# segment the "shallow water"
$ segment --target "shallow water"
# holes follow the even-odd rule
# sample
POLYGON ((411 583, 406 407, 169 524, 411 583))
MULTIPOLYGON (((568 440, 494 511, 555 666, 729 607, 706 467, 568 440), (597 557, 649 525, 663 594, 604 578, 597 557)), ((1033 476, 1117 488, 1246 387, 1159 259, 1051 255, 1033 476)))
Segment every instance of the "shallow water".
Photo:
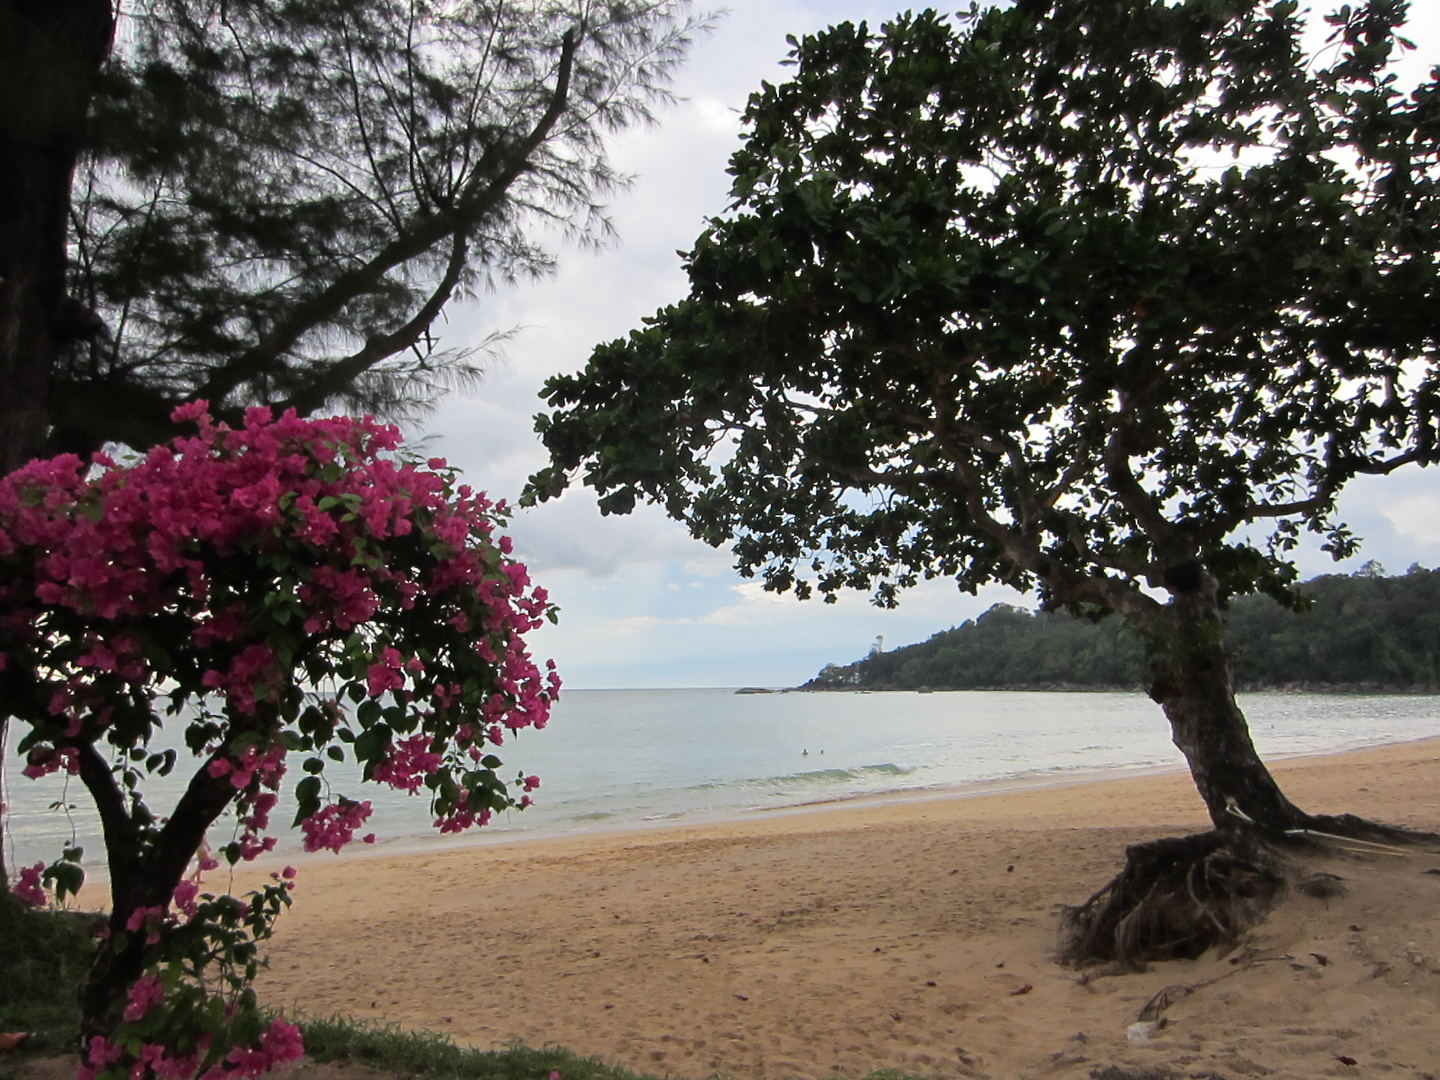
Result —
MULTIPOLYGON (((565 691, 546 730, 521 732, 504 746, 502 776, 536 772, 543 779, 533 807, 501 817, 476 836, 508 837, 629 827, 649 822, 701 820, 868 794, 946 788, 982 781, 1183 764, 1159 708, 1140 693, 943 692, 738 694, 728 689, 565 691)), ((1440 735, 1440 697, 1351 695, 1249 694, 1240 699, 1262 756, 1312 753, 1440 735)), ((79 782, 53 777, 34 782, 21 777, 12 751, 7 757, 7 856, 12 867, 54 857, 73 836, 88 850, 87 864, 99 865, 98 827, 79 782)), ((425 798, 349 781, 338 770, 330 780, 337 792, 376 804, 370 824, 384 845, 412 847, 436 842, 425 798)), ((163 814, 188 777, 178 774, 146 786, 152 808, 163 814)), ((221 820, 212 838, 228 841, 234 822, 221 820)), ((280 850, 298 849, 298 834, 283 832, 280 850)), ((290 817, 283 798, 276 821, 290 817)))

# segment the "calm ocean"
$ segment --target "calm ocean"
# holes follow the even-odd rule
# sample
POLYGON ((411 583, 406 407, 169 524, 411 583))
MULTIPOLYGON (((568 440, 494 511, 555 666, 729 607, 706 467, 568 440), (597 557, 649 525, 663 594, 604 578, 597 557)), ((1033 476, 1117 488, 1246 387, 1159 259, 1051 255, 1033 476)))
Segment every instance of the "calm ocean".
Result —
MULTIPOLYGON (((730 689, 565 690, 545 731, 523 731, 503 748, 504 777, 522 769, 543 778, 535 806, 499 819, 463 841, 568 833, 737 816, 768 809, 888 792, 949 789, 987 780, 1063 778, 1073 772, 1182 765, 1159 708, 1141 694, 989 692, 737 694, 730 689)), ((1241 698, 1260 753, 1270 758, 1440 735, 1440 697, 1255 694, 1241 698)), ((52 777, 36 782, 20 777, 13 752, 7 747, 8 855, 11 867, 55 857, 73 833, 87 850, 87 864, 100 867, 98 828, 80 784, 52 777)), ((338 772, 331 780, 338 792, 375 802, 372 826, 384 847, 419 847, 442 842, 430 827, 425 800, 371 785, 343 784, 338 772)), ((149 784, 152 808, 163 814, 185 783, 179 776, 149 784)), ((233 824, 222 819, 211 839, 226 842, 233 824)), ((298 849, 297 834, 283 833, 280 848, 298 849)))

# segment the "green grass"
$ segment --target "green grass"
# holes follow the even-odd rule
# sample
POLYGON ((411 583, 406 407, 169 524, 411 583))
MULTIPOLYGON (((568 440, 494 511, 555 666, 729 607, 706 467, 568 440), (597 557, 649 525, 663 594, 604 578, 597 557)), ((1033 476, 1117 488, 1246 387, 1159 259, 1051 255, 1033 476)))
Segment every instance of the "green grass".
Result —
MULTIPOLYGON (((30 910, 0 891, 0 1030, 32 1033, 20 1052, 0 1058, 0 1080, 13 1076, 26 1057, 74 1052, 79 1032, 78 989, 93 954, 93 915, 30 910)), ((351 1062, 385 1073, 428 1080, 546 1080, 555 1072, 564 1080, 655 1080, 652 1074, 637 1073, 555 1047, 536 1049, 521 1045, 498 1051, 458 1048, 445 1034, 364 1023, 339 1016, 326 1020, 299 1020, 308 1057, 321 1062, 351 1062)), ((871 1073, 865 1080, 914 1080, 907 1074, 887 1071, 871 1073)))
POLYGON ((425 1031, 405 1031, 396 1026, 377 1026, 337 1016, 327 1020, 300 1020, 307 1056, 322 1062, 347 1061, 406 1077, 423 1076, 430 1080, 545 1080, 555 1071, 565 1080, 649 1080, 648 1074, 639 1074, 554 1047, 536 1049, 520 1045, 497 1051, 458 1048, 446 1035, 425 1031))
POLYGON ((91 934, 95 916, 65 912, 54 913, 29 909, 9 894, 0 890, 0 1002, 0 1031, 32 1033, 24 1048, 29 1053, 64 1053, 75 1049, 79 1031, 78 990, 95 950, 91 934))
MULTIPOLYGON (((308 1057, 321 1062, 352 1062, 403 1077, 424 1077, 428 1080, 546 1080, 555 1072, 564 1080, 655 1080, 653 1074, 640 1074, 555 1047, 535 1049, 520 1045, 499 1052, 459 1048, 446 1036, 437 1033, 404 1031, 397 1026, 377 1026, 338 1016, 326 1021, 300 1021, 308 1057)), ((863 1080, 920 1080, 916 1075, 888 1069, 871 1073, 863 1080)))

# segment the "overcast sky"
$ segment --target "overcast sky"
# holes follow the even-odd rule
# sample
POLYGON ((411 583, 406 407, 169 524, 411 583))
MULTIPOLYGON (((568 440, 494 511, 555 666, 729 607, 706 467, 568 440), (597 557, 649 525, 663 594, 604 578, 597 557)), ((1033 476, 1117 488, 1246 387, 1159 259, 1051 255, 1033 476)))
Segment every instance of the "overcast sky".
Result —
MULTIPOLYGON (((734 0, 714 31, 700 39, 673 87, 684 100, 662 114, 660 125, 618 138, 613 159, 637 179, 610 207, 619 240, 604 252, 561 249, 561 272, 552 280, 489 295, 450 311, 446 345, 474 343, 494 331, 518 328, 505 354, 473 392, 452 394, 424 426, 428 452, 447 456, 475 487, 512 499, 545 458, 532 427, 540 384, 551 374, 582 368, 595 344, 622 336, 664 304, 680 299, 687 289, 676 251, 689 248, 708 217, 726 205, 728 157, 738 145, 739 112, 761 81, 783 79, 786 38, 847 20, 880 23, 900 5, 859 0, 734 0)), ((972 617, 1000 600, 1030 605, 1033 600, 1001 587, 970 598, 945 581, 907 592, 898 611, 879 611, 858 593, 831 605, 772 596, 734 574, 729 553, 707 548, 652 507, 625 517, 601 517, 588 491, 572 491, 560 500, 520 513, 511 525, 517 553, 561 607, 561 624, 534 635, 536 652, 556 659, 569 688, 795 685, 811 677, 827 662, 849 662, 865 654, 878 635, 888 648, 921 640, 972 617)), ((1344 519, 1367 540, 1363 555, 1397 573, 1412 564, 1440 566, 1440 470, 1417 471, 1349 488, 1342 505, 1344 519)), ((1440 2, 1417 0, 1409 33, 1419 46, 1410 63, 1415 73, 1440 60, 1440 2)), ((1306 576, 1334 570, 1334 564, 1315 551, 1301 561, 1306 576)))

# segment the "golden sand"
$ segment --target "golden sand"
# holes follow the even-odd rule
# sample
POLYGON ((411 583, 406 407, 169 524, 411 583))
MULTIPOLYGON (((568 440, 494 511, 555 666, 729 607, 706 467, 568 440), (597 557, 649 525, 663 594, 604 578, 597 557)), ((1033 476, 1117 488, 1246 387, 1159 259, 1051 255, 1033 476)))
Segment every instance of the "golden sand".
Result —
MULTIPOLYGON (((1080 1078, 1111 1065, 1184 1077, 1440 1076, 1440 852, 1335 852, 1314 865, 1343 879, 1347 895, 1322 902, 1295 893, 1234 953, 1152 966, 1145 974, 1087 976, 1054 963, 1058 909, 1084 900, 1118 869, 1128 843, 1205 827, 1204 812, 1186 774, 1169 773, 1001 791, 857 801, 712 825, 468 846, 440 851, 303 860, 294 909, 282 919, 259 990, 271 1004, 440 1030, 465 1045, 556 1044, 659 1076, 767 1078, 854 1077, 885 1067, 941 1076, 1080 1078), (1176 985, 1161 1029, 1129 1031, 1148 1000, 1176 985)), ((1274 763, 1277 778, 1294 801, 1313 811, 1357 813, 1397 824, 1440 831, 1440 739, 1274 763)))

